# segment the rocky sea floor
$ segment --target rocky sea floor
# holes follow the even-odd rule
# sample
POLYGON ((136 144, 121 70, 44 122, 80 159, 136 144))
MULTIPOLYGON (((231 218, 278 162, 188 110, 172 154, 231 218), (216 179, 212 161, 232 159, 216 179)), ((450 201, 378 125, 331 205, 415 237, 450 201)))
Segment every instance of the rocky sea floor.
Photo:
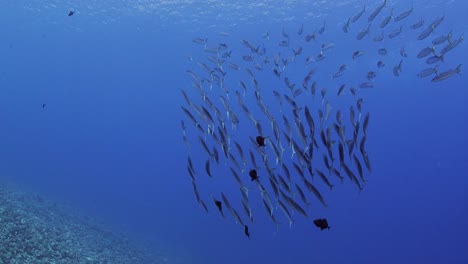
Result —
POLYGON ((78 263, 95 264, 99 263, 118 264, 153 264, 169 263, 167 259, 159 254, 154 254, 122 234, 112 231, 96 221, 74 212, 64 205, 59 205, 36 194, 28 193, 15 188, 0 186, 0 264, 71 264, 78 263))

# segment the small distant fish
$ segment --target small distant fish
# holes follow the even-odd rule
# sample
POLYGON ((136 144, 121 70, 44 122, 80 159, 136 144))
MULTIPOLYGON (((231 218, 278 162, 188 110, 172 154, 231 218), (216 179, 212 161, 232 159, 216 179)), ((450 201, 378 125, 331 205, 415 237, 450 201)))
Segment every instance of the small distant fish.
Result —
POLYGON ((308 34, 308 36, 307 34, 305 38, 306 42, 310 42, 310 40, 316 40, 316 32, 315 32, 311 35, 308 34))
POLYGON ((42 109, 44 110, 46 106, 45 102, 43 105, 42 103, 42 109))
POLYGON ((400 60, 400 63, 397 65, 393 67, 393 72, 394 76, 398 77, 400 74, 402 70, 402 64, 403 60, 400 60))
POLYGON ((374 79, 377 75, 376 74, 374 71, 369 71, 367 74, 367 79, 370 80, 374 79))
POLYGON ((385 63, 382 61, 378 61, 377 63, 377 67, 380 68, 381 68, 385 67, 385 63))
POLYGON ((400 55, 403 57, 407 57, 407 55, 406 50, 402 47, 400 50, 400 55))
POLYGON ((74 15, 75 13, 75 11, 74 10, 70 10, 68 14, 69 17, 74 15))
POLYGON ((206 45, 207 41, 207 38, 196 38, 192 39, 193 42, 197 44, 202 44, 206 45))
POLYGON ((378 50, 378 54, 381 55, 386 55, 387 54, 387 50, 384 48, 382 48, 378 50))
POLYGON ((222 208, 222 202, 213 198, 213 200, 220 213, 222 217, 223 218, 224 218, 224 214, 222 208))
POLYGON ((321 232, 322 231, 325 229, 330 229, 330 225, 329 227, 327 219, 323 218, 324 219, 318 219, 314 220, 314 223, 316 227, 320 228, 321 232))
POLYGON ((420 19, 420 20, 416 22, 409 27, 412 29, 416 29, 424 25, 424 21, 425 23, 424 19, 420 19))
POLYGON ((326 43, 322 44, 321 49, 323 51, 327 51, 333 48, 334 48, 335 44, 330 42, 331 43, 326 43))
POLYGON ((394 30, 389 33, 388 37, 390 38, 394 38, 399 35, 401 34, 402 30, 402 26, 398 27, 400 28, 394 30))
POLYGON ((301 26, 298 31, 297 33, 298 35, 302 35, 304 27, 302 23, 301 26))
POLYGON ((324 21, 321 27, 318 31, 319 34, 323 34, 325 30, 326 22, 327 21, 324 21))
POLYGON ((385 36, 384 37, 384 33, 385 32, 381 31, 381 34, 377 36, 376 35, 373 39, 374 42, 379 42, 383 40, 385 36))
POLYGON ((350 17, 347 21, 342 27, 343 32, 348 33, 348 32, 350 28, 350 19, 351 19, 350 17))
POLYGON ((364 83, 360 83, 359 87, 364 89, 367 88, 373 88, 374 86, 375 85, 371 82, 362 82, 364 83))
POLYGON ((246 225, 244 225, 244 233, 250 240, 250 235, 248 226, 246 225))
POLYGON ((353 59, 355 59, 363 55, 365 53, 362 51, 355 51, 354 53, 353 51, 352 58, 353 59))

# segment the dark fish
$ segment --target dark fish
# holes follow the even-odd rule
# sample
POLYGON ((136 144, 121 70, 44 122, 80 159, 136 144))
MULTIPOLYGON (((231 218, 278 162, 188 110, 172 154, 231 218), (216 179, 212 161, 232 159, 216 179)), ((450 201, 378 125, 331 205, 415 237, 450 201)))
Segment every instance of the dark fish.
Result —
POLYGON ((321 232, 322 231, 325 229, 330 229, 330 225, 329 227, 327 219, 323 218, 325 219, 318 219, 314 220, 314 223, 316 227, 320 228, 321 232))
POLYGON ((377 67, 380 68, 381 68, 385 67, 385 63, 382 61, 378 61, 377 63, 377 67))
POLYGON ((74 12, 76 11, 70 10, 68 14, 69 17, 74 15, 76 13, 74 12))
POLYGON ((246 236, 250 239, 250 235, 248 226, 246 225, 244 225, 244 232, 246 236))
POLYGON ((265 143, 265 141, 266 137, 258 136, 256 137, 256 141, 259 147, 263 147, 266 146, 265 143))
POLYGON ((210 162, 208 159, 205 164, 205 170, 208 176, 211 177, 212 177, 212 176, 210 168, 210 162))
POLYGON ((251 177, 251 181, 259 180, 258 179, 258 177, 256 169, 253 169, 249 171, 249 176, 251 177))
POLYGON ((222 202, 213 198, 213 200, 220 213, 222 217, 223 218, 224 218, 224 214, 222 210, 222 202))

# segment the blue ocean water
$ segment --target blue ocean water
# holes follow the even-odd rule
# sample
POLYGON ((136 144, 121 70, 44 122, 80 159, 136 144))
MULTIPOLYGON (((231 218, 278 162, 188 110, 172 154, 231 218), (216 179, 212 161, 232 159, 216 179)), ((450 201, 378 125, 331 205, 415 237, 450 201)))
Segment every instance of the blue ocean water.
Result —
MULTIPOLYGON (((247 4, 243 1, 73 1, 12 1, 2 0, 0 12, 0 182, 13 182, 73 205, 91 215, 105 219, 110 225, 129 233, 135 238, 147 241, 167 255, 169 263, 373 263, 468 263, 468 226, 468 136, 468 84, 463 64, 461 73, 437 84, 415 75, 428 66, 415 55, 436 37, 453 31, 453 38, 459 38, 467 31, 466 18, 468 6, 464 1, 414 1, 414 12, 400 23, 392 22, 383 30, 387 34, 401 24, 404 28, 400 36, 377 43, 366 37, 358 42, 355 35, 367 26, 367 18, 381 1, 254 1, 247 4), (198 186, 209 208, 208 214, 197 204, 187 172, 187 155, 191 156, 199 172, 203 172, 206 154, 198 144, 198 132, 179 109, 184 103, 180 90, 185 89, 191 98, 199 96, 185 70, 203 71, 196 63, 206 56, 203 47, 193 42, 193 38, 208 38, 208 44, 227 43, 237 59, 250 53, 241 43, 242 39, 264 44, 273 57, 281 49, 278 45, 283 29, 291 35, 291 42, 300 46, 300 37, 295 33, 303 24, 305 33, 314 33, 325 21, 326 29, 309 48, 305 47, 301 58, 291 63, 290 78, 300 80, 311 67, 301 63, 306 56, 318 54, 321 43, 335 43, 323 62, 315 62, 317 86, 336 90, 341 83, 355 86, 365 80, 365 75, 382 57, 387 66, 377 74, 374 88, 360 91, 366 111, 371 113, 366 149, 372 162, 372 171, 362 193, 348 180, 326 193, 327 209, 316 203, 308 211, 309 219, 297 216, 291 228, 278 209, 279 231, 268 217, 261 203, 252 201, 253 211, 259 212, 250 226, 251 240, 245 237, 243 230, 227 213, 223 221, 212 204, 210 194, 223 192, 233 200, 240 195, 227 165, 216 167, 217 180, 211 181, 204 175, 198 186), (422 18, 428 24, 441 15, 446 18, 430 37, 422 41, 415 40, 422 29, 412 30, 408 26, 422 18), (366 3, 368 10, 358 22, 352 24, 349 33, 343 33, 342 27, 349 17, 359 12, 366 3), (407 52, 400 77, 393 76, 391 68, 400 62, 399 51, 402 46, 407 52), (345 62, 350 68, 339 80, 331 81, 329 75, 345 62), (180 119, 186 119, 187 136, 193 145, 189 153, 182 139, 180 119), (328 218, 331 229, 321 231, 313 225, 313 218, 328 218), (360 61, 353 61, 350 56, 355 49, 367 52, 360 61), (384 57, 378 55, 378 48, 385 48, 390 52, 384 57), (261 37, 268 30, 272 36, 269 41, 261 37), (76 11, 72 17, 66 16, 71 9, 76 11), (220 32, 230 33, 228 37, 220 36, 220 32)), ((467 62, 466 42, 462 42, 448 53, 439 67, 442 72, 467 62)), ((256 136, 255 128, 242 126, 250 121, 239 111, 240 124, 234 137, 248 147, 248 136, 256 136)), ((390 1, 373 23, 377 25, 393 8, 395 15, 411 7, 411 1, 390 1)), ((266 71, 257 73, 263 90, 285 84, 266 71)), ((333 109, 347 109, 353 100, 347 91, 348 101, 333 103, 333 109)), ((271 93, 264 100, 278 114, 278 105, 271 93)), ((245 99, 252 108, 256 107, 255 96, 245 99)), ((226 83, 227 87, 238 87, 238 83, 226 83)), ((371 28, 371 38, 378 33, 371 28)), ((216 93, 212 100, 220 103, 216 93)))

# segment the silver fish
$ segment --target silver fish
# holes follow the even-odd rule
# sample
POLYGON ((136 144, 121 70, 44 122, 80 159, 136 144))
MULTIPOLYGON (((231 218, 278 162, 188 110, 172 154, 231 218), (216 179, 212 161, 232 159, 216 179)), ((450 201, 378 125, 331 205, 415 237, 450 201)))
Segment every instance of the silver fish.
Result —
POLYGON ((415 1, 412 1, 412 5, 410 9, 401 13, 401 14, 395 17, 394 20, 396 22, 400 21, 409 16, 413 11, 413 2, 415 1))
POLYGON ((429 68, 427 68, 421 71, 417 74, 418 78, 419 76, 420 78, 429 76, 435 73, 436 75, 437 73, 439 64, 438 66, 437 64, 437 66, 429 68))
POLYGON ((356 36, 356 39, 359 40, 363 39, 364 37, 365 36, 369 34, 371 24, 370 23, 366 29, 363 29, 359 32, 358 33, 356 36))
POLYGON ((368 18, 368 22, 370 22, 374 20, 379 14, 385 6, 386 4, 386 0, 384 0, 384 2, 374 10, 368 18))
POLYGON ((461 75, 460 72, 460 71, 462 64, 459 64, 455 69, 451 69, 447 71, 441 73, 434 77, 431 81, 433 82, 437 82, 448 79, 449 78, 455 74, 457 74, 461 75))

